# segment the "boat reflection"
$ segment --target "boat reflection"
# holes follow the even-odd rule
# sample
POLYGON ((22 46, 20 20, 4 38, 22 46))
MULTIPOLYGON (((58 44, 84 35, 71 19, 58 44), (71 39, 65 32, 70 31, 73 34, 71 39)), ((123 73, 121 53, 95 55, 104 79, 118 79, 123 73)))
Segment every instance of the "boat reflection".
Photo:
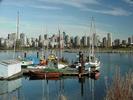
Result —
POLYGON ((21 78, 13 80, 7 81, 9 80, 4 80, 0 81, 0 100, 10 100, 8 99, 13 100, 19 100, 20 96, 19 94, 20 90, 19 90, 22 85, 21 78))
POLYGON ((64 83, 64 79, 60 80, 60 85, 59 96, 59 100, 68 100, 67 96, 65 94, 64 83))
POLYGON ((41 95, 40 99, 45 100, 53 100, 54 97, 54 100, 69 100, 71 98, 74 100, 86 100, 90 99, 91 100, 95 100, 96 96, 95 98, 95 92, 96 90, 95 85, 95 81, 96 83, 99 77, 98 78, 94 77, 86 77, 88 76, 79 78, 77 77, 73 77, 67 76, 69 77, 61 77, 61 78, 56 80, 54 79, 43 79, 41 80, 37 78, 33 79, 29 78, 31 81, 36 82, 35 80, 40 80, 41 82, 41 90, 39 90, 41 95), (74 82, 71 81, 74 80, 74 82), (70 85, 67 84, 72 84, 70 85))
POLYGON ((92 75, 92 76, 88 78, 84 77, 79 78, 80 87, 81 95, 82 99, 84 100, 85 98, 85 100, 89 98, 91 100, 95 100, 95 82, 99 79, 99 75, 98 77, 97 74, 100 75, 100 73, 99 71, 96 75, 92 75), (86 95, 86 92, 89 91, 89 95, 86 95), (89 89, 89 90, 88 91, 88 89, 89 89))

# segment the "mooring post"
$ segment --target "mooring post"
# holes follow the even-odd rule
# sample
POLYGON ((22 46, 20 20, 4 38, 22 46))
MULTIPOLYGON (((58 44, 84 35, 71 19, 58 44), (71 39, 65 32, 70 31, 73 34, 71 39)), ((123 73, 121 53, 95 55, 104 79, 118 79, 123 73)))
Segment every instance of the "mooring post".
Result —
POLYGON ((84 87, 85 79, 86 78, 83 77, 79 78, 79 82, 81 86, 81 94, 83 97, 84 93, 84 87))
POLYGON ((25 59, 27 57, 27 53, 25 51, 24 56, 25 59))
POLYGON ((81 63, 81 51, 79 51, 79 63, 81 63))
POLYGON ((82 77, 83 73, 84 62, 83 59, 83 53, 79 52, 79 64, 80 62, 81 66, 79 66, 79 77, 82 77))
POLYGON ((37 58, 39 58, 39 52, 37 52, 37 58))

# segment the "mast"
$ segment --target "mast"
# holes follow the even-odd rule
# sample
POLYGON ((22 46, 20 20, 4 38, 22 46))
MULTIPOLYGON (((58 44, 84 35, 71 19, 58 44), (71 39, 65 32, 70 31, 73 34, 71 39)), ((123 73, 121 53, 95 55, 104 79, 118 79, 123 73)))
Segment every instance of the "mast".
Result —
POLYGON ((15 55, 16 47, 16 42, 18 41, 19 37, 19 10, 17 13, 17 27, 16 25, 17 31, 16 29, 17 33, 15 37, 14 44, 14 48, 13 59, 15 59, 15 55))
MULTIPOLYGON (((46 39, 47 43, 46 41, 46 48, 44 49, 48 49, 48 39, 46 39)), ((46 26, 46 34, 47 36, 48 29, 47 28, 47 24, 46 26)))
POLYGON ((44 56, 44 41, 43 28, 43 24, 42 26, 42 33, 43 37, 42 35, 42 39, 41 43, 42 41, 42 46, 41 50, 42 54, 41 55, 43 60, 44 56))
MULTIPOLYGON (((46 45, 45 43, 45 57, 47 53, 48 55, 48 39, 44 37, 46 45)), ((47 37, 47 24, 45 27, 46 35, 47 37)))
POLYGON ((19 38, 19 10, 17 13, 17 41, 19 38))
POLYGON ((94 17, 91 17, 91 21, 90 30, 91 35, 90 42, 90 50, 91 48, 90 52, 91 56, 94 56, 94 40, 95 42, 94 35, 96 34, 94 21, 94 17))
POLYGON ((61 48, 62 50, 61 45, 61 36, 59 26, 58 26, 59 38, 59 58, 62 58, 62 51, 61 48))

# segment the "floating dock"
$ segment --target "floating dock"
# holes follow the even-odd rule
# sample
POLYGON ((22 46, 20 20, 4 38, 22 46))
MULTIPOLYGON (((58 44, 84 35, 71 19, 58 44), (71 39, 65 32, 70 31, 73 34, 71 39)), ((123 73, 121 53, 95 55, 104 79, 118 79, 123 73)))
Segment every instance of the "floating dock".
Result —
MULTIPOLYGON (((100 74, 100 72, 99 71, 95 71, 91 72, 86 71, 82 73, 77 72, 79 71, 72 70, 74 71, 70 70, 64 70, 66 71, 62 72, 62 76, 61 74, 60 78, 63 77, 68 77, 66 76, 71 77, 79 77, 79 78, 83 77, 87 76, 85 77, 90 77, 95 79, 99 78, 100 74)), ((19 73, 13 75, 13 76, 6 78, 0 77, 0 80, 9 80, 18 79, 16 78, 24 76, 31 77, 29 74, 30 71, 40 71, 40 72, 43 70, 39 69, 31 69, 25 68, 27 69, 21 69, 23 70, 19 73)), ((49 78, 47 79, 51 79, 53 78, 49 78)))
MULTIPOLYGON (((71 77, 69 76, 75 77, 79 77, 80 78, 85 76, 88 77, 94 78, 94 79, 99 77, 100 76, 100 72, 96 70, 97 71, 90 71, 92 72, 85 71, 81 73, 78 72, 78 70, 73 70, 71 69, 70 71, 68 67, 68 69, 61 71, 63 70, 58 70, 54 71, 54 70, 50 72, 51 71, 45 71, 44 69, 44 74, 47 73, 51 73, 51 74, 56 72, 61 73, 61 76, 59 77, 64 77, 68 76, 71 77)), ((42 70, 40 69, 23 69, 23 75, 25 76, 32 77, 33 79, 33 75, 30 75, 30 72, 33 71, 38 73, 39 71, 42 72, 42 70)), ((46 79, 48 78, 43 78, 46 79)))

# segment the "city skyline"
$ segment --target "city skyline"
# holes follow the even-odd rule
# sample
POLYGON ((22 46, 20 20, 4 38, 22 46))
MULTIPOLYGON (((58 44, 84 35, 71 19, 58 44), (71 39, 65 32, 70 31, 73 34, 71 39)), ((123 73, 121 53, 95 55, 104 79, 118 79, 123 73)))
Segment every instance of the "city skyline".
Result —
POLYGON ((113 40, 112 41, 112 37, 111 33, 107 33, 100 41, 100 39, 98 35, 94 34, 93 35, 92 37, 88 36, 81 36, 83 37, 76 35, 78 36, 72 37, 74 36, 70 36, 64 32, 63 31, 63 35, 62 33, 58 34, 53 34, 52 36, 48 36, 48 34, 44 34, 44 35, 41 34, 37 37, 30 37, 32 38, 27 37, 25 33, 20 33, 20 34, 17 39, 17 33, 12 33, 7 35, 9 36, 6 38, 0 38, 0 49, 1 47, 8 48, 12 48, 14 45, 15 39, 16 41, 17 47, 42 47, 50 47, 54 48, 58 46, 59 45, 61 45, 62 48, 66 48, 81 47, 89 47, 92 42, 94 46, 94 47, 107 48, 124 48, 129 47, 129 48, 133 46, 133 35, 127 38, 128 39, 121 40, 120 38, 116 38, 113 40))
POLYGON ((3 37, 7 36, 7 34, 11 33, 16 32, 16 28, 17 14, 18 10, 20 13, 20 33, 26 33, 26 35, 30 37, 32 36, 36 37, 37 36, 41 33, 43 34, 47 32, 50 33, 58 33, 58 26, 59 26, 61 30, 66 32, 67 34, 76 36, 77 35, 81 36, 85 35, 89 35, 91 16, 95 17, 96 30, 98 34, 100 37, 104 37, 107 33, 112 33, 112 37, 118 37, 124 39, 133 34, 133 29, 130 27, 133 26, 133 18, 132 20, 133 14, 132 15, 133 9, 133 1, 131 0, 117 0, 119 1, 111 0, 107 0, 109 1, 103 0, 53 0, 55 1, 49 0, 35 0, 37 1, 29 0, 25 0, 21 1, 15 0, 0 0, 0 31, 1 37, 3 37))

